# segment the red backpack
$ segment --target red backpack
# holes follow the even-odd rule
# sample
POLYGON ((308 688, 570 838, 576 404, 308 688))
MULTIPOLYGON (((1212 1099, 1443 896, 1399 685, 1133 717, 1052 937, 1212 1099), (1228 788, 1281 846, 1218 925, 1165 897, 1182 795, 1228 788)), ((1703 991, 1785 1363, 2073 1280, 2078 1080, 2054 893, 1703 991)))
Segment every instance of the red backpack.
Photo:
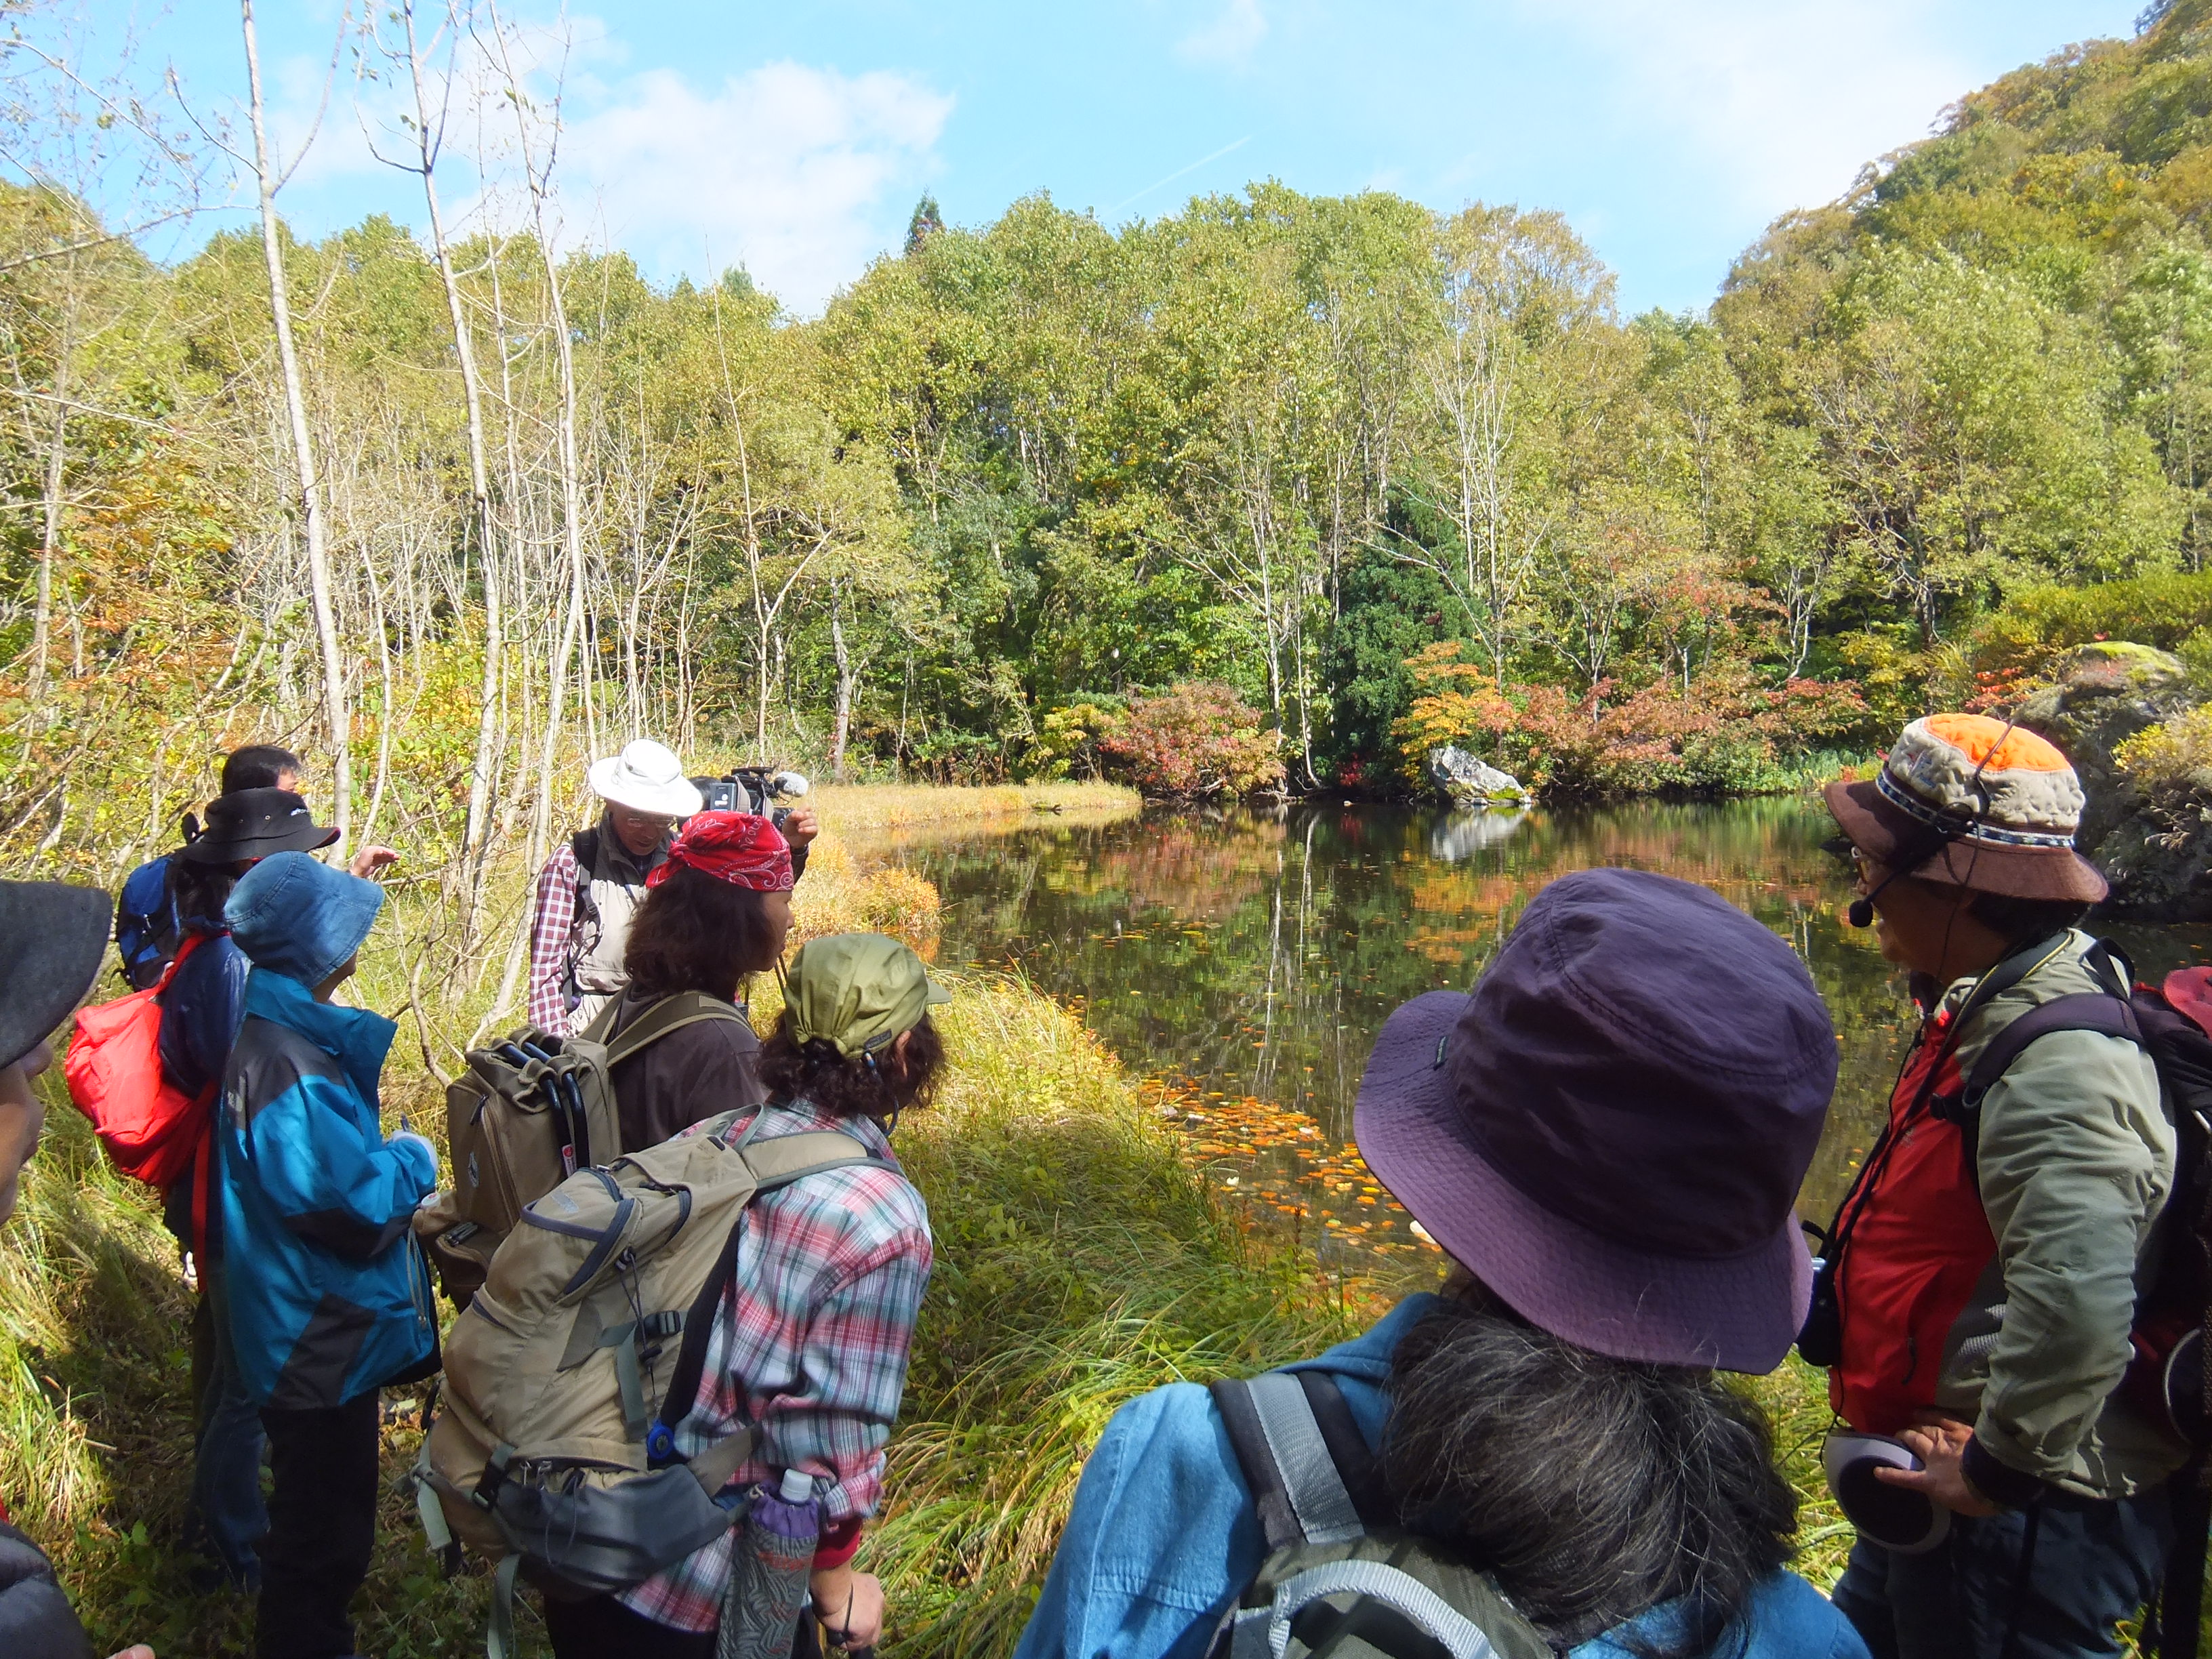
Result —
POLYGON ((127 1176, 161 1190, 190 1170, 209 1127, 209 1108, 218 1085, 213 1081, 198 1096, 188 1095, 167 1079, 160 1059, 158 1039, 162 1011, 157 999, 179 969, 209 935, 193 933, 155 985, 115 1000, 80 1010, 63 1070, 72 1101, 92 1123, 114 1167, 127 1176))

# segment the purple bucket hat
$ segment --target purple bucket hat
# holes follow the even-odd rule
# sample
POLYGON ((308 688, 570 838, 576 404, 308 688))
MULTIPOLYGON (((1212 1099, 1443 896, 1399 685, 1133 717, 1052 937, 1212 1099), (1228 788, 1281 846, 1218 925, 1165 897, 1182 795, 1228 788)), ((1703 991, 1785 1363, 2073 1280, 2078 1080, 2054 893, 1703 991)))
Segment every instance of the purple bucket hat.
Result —
POLYGON ((1356 1141, 1369 1166, 1440 1244, 1525 1319, 1578 1346, 1624 1359, 1762 1373, 1779 1364, 1802 1325, 1810 1291, 1810 1262, 1793 1212, 1797 1189, 1818 1142, 1838 1072, 1837 1036, 1807 969, 1781 939, 1705 888, 1649 872, 1606 867, 1562 877, 1536 896, 1473 994, 1430 993, 1397 1009, 1370 1055, 1355 1109, 1356 1141))

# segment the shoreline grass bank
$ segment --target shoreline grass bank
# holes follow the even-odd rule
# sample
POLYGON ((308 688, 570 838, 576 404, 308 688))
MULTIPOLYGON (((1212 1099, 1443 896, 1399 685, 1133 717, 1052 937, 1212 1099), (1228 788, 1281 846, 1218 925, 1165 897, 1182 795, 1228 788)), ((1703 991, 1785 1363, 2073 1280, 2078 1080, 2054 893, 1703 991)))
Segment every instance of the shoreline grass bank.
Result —
POLYGON ((1097 781, 975 787, 884 785, 826 785, 818 787, 806 799, 816 809, 826 836, 913 829, 949 823, 969 825, 979 820, 1028 818, 1032 816, 1123 817, 1139 811, 1144 803, 1137 790, 1097 781))

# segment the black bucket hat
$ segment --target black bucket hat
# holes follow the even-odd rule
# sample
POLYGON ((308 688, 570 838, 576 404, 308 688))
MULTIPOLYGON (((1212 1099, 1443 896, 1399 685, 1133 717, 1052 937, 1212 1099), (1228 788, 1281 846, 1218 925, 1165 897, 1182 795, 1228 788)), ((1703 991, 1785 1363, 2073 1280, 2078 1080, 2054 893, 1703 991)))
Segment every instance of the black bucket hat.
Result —
POLYGON ((226 864, 258 860, 283 851, 313 851, 337 841, 339 832, 336 828, 316 825, 304 799, 294 792, 271 787, 242 790, 219 796, 208 805, 206 826, 181 849, 181 857, 198 864, 226 864))
POLYGON ((1355 1107, 1356 1142, 1369 1167, 1441 1245, 1526 1320, 1580 1346, 1620 1358, 1763 1374, 1782 1361, 1804 1319, 1812 1274, 1793 1205, 1821 1131, 1838 1070, 1837 1036, 1808 972, 1782 939, 1707 889, 1650 872, 1603 867, 1562 877, 1537 895, 1472 994, 1431 992, 1397 1009, 1376 1042, 1355 1107))
POLYGON ((96 977, 108 938, 112 910, 105 891, 74 884, 0 881, 0 1066, 14 1064, 50 1036, 75 1009, 96 977))

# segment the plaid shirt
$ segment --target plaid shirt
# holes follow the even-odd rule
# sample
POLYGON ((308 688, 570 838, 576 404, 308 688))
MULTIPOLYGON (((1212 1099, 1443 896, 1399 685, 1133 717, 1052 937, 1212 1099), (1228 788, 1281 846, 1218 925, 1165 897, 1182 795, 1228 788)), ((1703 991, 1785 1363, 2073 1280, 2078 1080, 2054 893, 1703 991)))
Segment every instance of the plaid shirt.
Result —
MULTIPOLYGON (((756 1454, 733 1477, 738 1487, 773 1482, 792 1467, 813 1474, 824 1532, 849 1530, 878 1506, 887 1443, 905 1387, 912 1334, 933 1259, 925 1206, 900 1170, 882 1128, 870 1119, 838 1119, 803 1103, 769 1106, 760 1139, 819 1129, 840 1130, 862 1141, 885 1167, 843 1169, 809 1177, 762 1197, 747 1215, 733 1281, 708 1344, 698 1400, 676 1439, 687 1455, 749 1421, 757 1437, 756 1454)), ((731 1564, 731 1534, 619 1596, 623 1603, 658 1624, 702 1632, 716 1628, 731 1564)))
POLYGON ((564 842, 546 864, 538 878, 531 938, 527 1018, 542 1031, 568 1034, 570 1016, 564 984, 575 917, 576 890, 580 870, 572 845, 564 842))

